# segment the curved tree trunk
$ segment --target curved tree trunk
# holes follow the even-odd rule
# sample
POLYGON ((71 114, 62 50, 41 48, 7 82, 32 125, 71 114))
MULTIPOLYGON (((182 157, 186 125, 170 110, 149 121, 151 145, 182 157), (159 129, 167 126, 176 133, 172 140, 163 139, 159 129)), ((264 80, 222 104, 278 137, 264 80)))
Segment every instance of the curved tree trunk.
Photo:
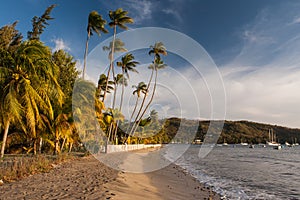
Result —
MULTIPOLYGON (((143 107, 145 102, 146 98, 147 95, 144 95, 144 97, 138 112, 136 117, 135 118, 133 125, 129 134, 130 135, 131 135, 135 132, 132 130, 136 130, 136 128, 135 127, 139 125, 137 124, 136 124, 138 120, 143 107)), ((148 85, 147 86, 146 90, 147 92, 148 93, 150 86, 153 76, 153 70, 152 70, 148 85)))
POLYGON ((153 100, 155 93, 156 90, 157 76, 158 73, 156 69, 155 72, 155 79, 154 86, 153 90, 152 95, 149 101, 141 115, 133 132, 135 132, 138 126, 138 125, 142 119, 142 118, 147 110, 151 104, 153 100))
POLYGON ((85 75, 86 67, 87 59, 88 49, 88 45, 90 37, 90 29, 88 32, 88 36, 87 37, 85 50, 84 57, 84 65, 82 75, 82 79, 85 79, 85 75))
POLYGON ((137 97, 134 109, 132 113, 130 118, 128 128, 127 126, 126 134, 128 132, 131 124, 131 121, 133 117, 137 107, 138 103, 139 97, 137 97))
POLYGON ((8 132, 10 124, 10 120, 7 120, 6 125, 5 123, 5 128, 3 137, 3 141, 1 149, 1 158, 5 157, 4 156, 5 147, 8 134, 8 132))

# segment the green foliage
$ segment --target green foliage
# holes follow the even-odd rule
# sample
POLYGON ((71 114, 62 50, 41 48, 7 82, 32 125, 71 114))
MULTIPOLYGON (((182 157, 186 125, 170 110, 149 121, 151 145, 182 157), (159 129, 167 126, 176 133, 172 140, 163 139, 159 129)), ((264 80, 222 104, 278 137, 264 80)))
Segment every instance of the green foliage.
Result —
POLYGON ((133 19, 127 16, 128 12, 123 10, 122 8, 118 8, 117 10, 113 11, 109 11, 109 16, 111 20, 111 22, 109 24, 110 27, 115 27, 117 26, 125 30, 129 29, 128 28, 125 24, 130 23, 132 24, 134 21, 133 19))
MULTIPOLYGON (((64 94, 65 98, 64 99, 64 103, 62 109, 64 113, 70 113, 72 110, 72 95, 74 84, 76 79, 79 75, 80 74, 76 68, 76 62, 73 57, 64 51, 60 50, 53 53, 52 58, 53 62, 59 69, 58 84, 60 85, 61 89, 64 94)), ((61 108, 57 108, 55 109, 59 109, 61 108)))
POLYGON ((49 25, 48 21, 53 19, 50 15, 51 12, 54 7, 56 7, 56 5, 51 5, 45 10, 44 14, 40 17, 34 16, 32 20, 32 31, 28 31, 27 36, 29 40, 39 40, 40 38, 40 36, 43 32, 47 25, 49 25))
POLYGON ((14 52, 18 47, 21 43, 23 37, 16 28, 16 26, 18 22, 17 21, 13 23, 14 24, 3 26, 0 30, 0 49, 5 50, 6 50, 9 52, 14 52))
MULTIPOLYGON (((272 128, 278 139, 280 143, 284 143, 286 140, 290 143, 294 142, 295 138, 300 138, 300 129, 294 129, 273 125, 252 122, 246 121, 225 121, 223 129, 218 141, 218 143, 223 143, 225 139, 227 143, 237 144, 238 143, 244 142, 256 144, 261 143, 265 143, 268 139, 268 130, 272 128)), ((182 142, 189 142, 196 138, 199 139, 204 140, 206 134, 210 124, 210 121, 202 121, 188 120, 176 118, 170 118, 165 121, 164 126, 164 130, 165 134, 164 138, 163 143, 168 143, 174 138, 176 134, 181 134, 179 128, 184 131, 182 134, 182 142)), ((211 128, 211 134, 217 133, 218 130, 214 128, 211 128)))

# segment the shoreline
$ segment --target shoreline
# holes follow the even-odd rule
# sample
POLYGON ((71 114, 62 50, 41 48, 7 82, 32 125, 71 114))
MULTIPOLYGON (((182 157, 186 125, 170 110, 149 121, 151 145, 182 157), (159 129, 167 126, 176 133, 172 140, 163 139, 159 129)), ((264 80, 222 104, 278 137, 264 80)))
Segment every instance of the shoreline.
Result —
POLYGON ((29 199, 107 199, 118 199, 122 200, 137 199, 179 199, 220 199, 220 196, 199 182, 194 177, 187 173, 179 166, 172 164, 162 169, 152 172, 136 174, 118 171, 108 167, 101 163, 92 156, 81 158, 77 160, 64 163, 55 168, 48 173, 42 173, 33 175, 16 182, 6 183, 0 187, 0 199, 20 199, 24 198, 29 199))

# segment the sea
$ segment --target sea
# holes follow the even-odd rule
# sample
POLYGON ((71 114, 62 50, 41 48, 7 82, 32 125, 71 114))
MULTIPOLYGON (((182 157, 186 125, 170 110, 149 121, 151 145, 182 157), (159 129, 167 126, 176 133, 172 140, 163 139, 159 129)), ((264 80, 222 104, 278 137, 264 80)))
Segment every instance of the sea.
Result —
POLYGON ((221 195, 222 199, 254 199, 268 199, 272 200, 287 199, 300 199, 300 146, 282 148, 281 150, 276 150, 271 147, 255 146, 252 149, 247 146, 238 145, 216 146, 203 158, 198 157, 200 148, 207 148, 200 145, 191 145, 190 148, 174 163, 180 166, 203 184, 210 187, 216 192, 221 195))

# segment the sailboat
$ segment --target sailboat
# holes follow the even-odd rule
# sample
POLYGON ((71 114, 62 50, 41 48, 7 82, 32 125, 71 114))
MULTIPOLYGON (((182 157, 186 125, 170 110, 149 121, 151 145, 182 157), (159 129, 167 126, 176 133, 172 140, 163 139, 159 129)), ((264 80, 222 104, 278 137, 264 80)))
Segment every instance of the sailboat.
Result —
POLYGON ((276 135, 274 135, 273 129, 269 129, 269 141, 268 141, 265 143, 269 146, 274 146, 272 147, 276 146, 279 146, 280 144, 276 142, 276 135))

